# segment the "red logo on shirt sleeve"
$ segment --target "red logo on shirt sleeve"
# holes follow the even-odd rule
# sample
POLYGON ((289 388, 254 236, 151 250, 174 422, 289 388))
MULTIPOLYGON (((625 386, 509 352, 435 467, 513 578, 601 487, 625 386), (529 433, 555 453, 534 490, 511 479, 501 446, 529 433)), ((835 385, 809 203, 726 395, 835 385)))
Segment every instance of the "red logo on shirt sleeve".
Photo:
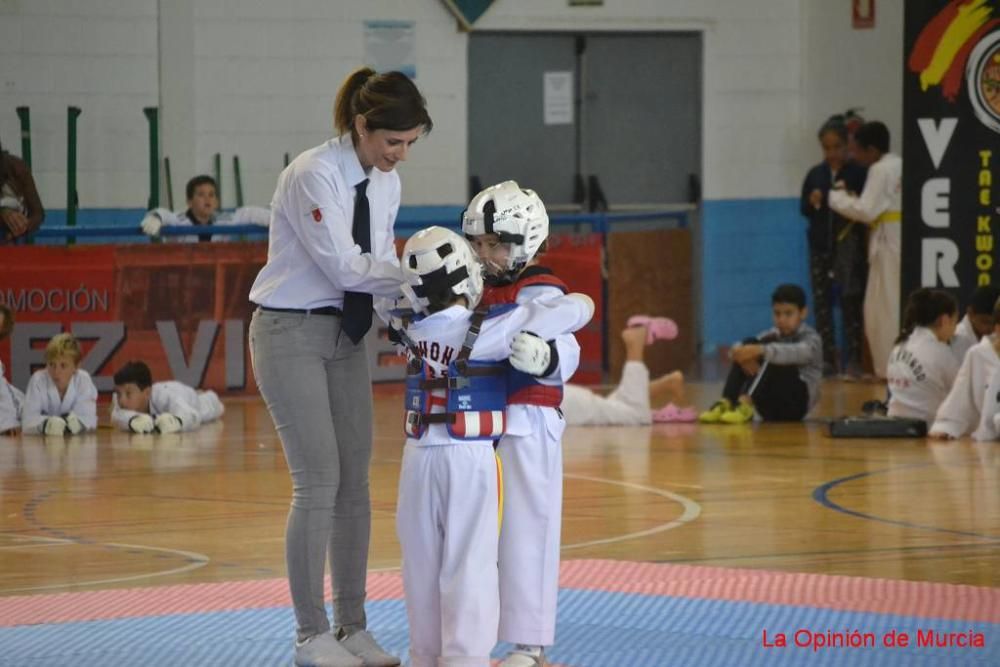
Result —
POLYGON ((322 220, 322 212, 320 208, 316 207, 311 210, 312 217, 316 223, 320 223, 322 220))

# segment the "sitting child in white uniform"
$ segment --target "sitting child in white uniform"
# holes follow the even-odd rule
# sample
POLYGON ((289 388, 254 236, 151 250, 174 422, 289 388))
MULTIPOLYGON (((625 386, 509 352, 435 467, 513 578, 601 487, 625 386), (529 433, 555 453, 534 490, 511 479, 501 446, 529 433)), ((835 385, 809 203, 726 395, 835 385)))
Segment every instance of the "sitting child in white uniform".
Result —
MULTIPOLYGON (((141 222, 141 230, 150 237, 159 237, 162 226, 186 226, 203 227, 241 225, 250 224, 265 227, 269 225, 270 210, 262 207, 249 206, 237 208, 233 213, 218 213, 219 205, 217 182, 211 176, 201 175, 190 179, 186 186, 187 209, 180 213, 175 213, 165 208, 158 208, 148 212, 141 222)), ((201 233, 196 236, 186 236, 172 237, 176 241, 190 243, 201 241, 224 240, 231 238, 225 235, 214 236, 210 233, 201 233)))
MULTIPOLYGON (((980 441, 995 441, 1000 440, 1000 368, 993 373, 993 374, 984 396, 982 411, 978 428, 972 434, 973 439, 980 441)), ((1000 343, 996 343, 995 350, 1000 356, 1000 343)))
POLYGON ((95 430, 97 426, 96 402, 97 390, 89 374, 78 367, 83 354, 78 341, 69 333, 61 333, 51 339, 45 351, 46 368, 35 372, 29 381, 22 411, 22 429, 25 434, 65 435, 76 435, 88 430, 95 430))
POLYGON ((439 226, 420 231, 406 242, 400 263, 408 283, 403 289, 417 313, 427 313, 407 323, 403 333, 412 366, 407 380, 406 427, 407 437, 398 492, 397 530, 403 554, 403 576, 410 631, 411 664, 415 667, 446 665, 486 667, 497 637, 500 608, 498 572, 498 465, 493 446, 505 431, 509 384, 507 379, 516 369, 533 368, 540 363, 530 339, 550 340, 583 327, 593 315, 593 302, 584 295, 568 295, 520 305, 510 304, 475 310, 483 292, 482 269, 465 239, 439 226))
MULTIPOLYGON (((993 376, 1000 368, 1000 299, 996 299, 990 320, 995 323, 990 334, 985 336, 967 351, 962 362, 948 396, 938 409, 935 420, 928 435, 936 439, 953 439, 971 433, 980 422, 988 386, 993 376)), ((970 320, 968 313, 963 322, 970 320)))
POLYGON ((978 286, 973 293, 965 314, 957 326, 955 334, 949 342, 950 347, 960 363, 964 360, 966 352, 979 342, 984 337, 992 333, 995 321, 994 312, 994 307, 1000 295, 1000 289, 993 286, 978 286))
MULTIPOLYGON (((21 423, 21 415, 24 398, 24 393, 6 381, 2 360, 0 362, 0 436, 14 436, 19 432, 21 423)), ((13 312, 6 305, 0 305, 0 341, 10 336, 14 323, 13 312)))
POLYGON ((214 391, 199 391, 178 381, 153 382, 150 368, 143 361, 129 361, 114 376, 115 389, 111 416, 112 422, 119 430, 137 433, 171 433, 197 429, 200 425, 220 418, 224 412, 224 407, 214 391))
POLYGON ((909 296, 903 318, 903 330, 890 355, 887 370, 889 391, 888 416, 915 418, 932 423, 939 407, 952 389, 960 364, 947 344, 954 334, 958 320, 957 302, 952 295, 941 290, 922 288, 915 291, 909 296))

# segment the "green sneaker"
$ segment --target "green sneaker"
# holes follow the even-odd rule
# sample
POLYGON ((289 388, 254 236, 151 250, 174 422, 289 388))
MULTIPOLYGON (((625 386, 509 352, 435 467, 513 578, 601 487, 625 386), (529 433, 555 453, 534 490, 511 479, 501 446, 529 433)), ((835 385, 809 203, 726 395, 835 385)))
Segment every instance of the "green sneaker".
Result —
POLYGON ((702 423, 719 423, 723 414, 731 410, 732 406, 728 399, 723 398, 718 401, 707 410, 701 413, 698 417, 698 421, 702 423))
POLYGON ((740 403, 734 408, 723 413, 720 418, 720 422, 728 424, 743 424, 752 421, 754 414, 754 410, 752 406, 744 403, 740 403))

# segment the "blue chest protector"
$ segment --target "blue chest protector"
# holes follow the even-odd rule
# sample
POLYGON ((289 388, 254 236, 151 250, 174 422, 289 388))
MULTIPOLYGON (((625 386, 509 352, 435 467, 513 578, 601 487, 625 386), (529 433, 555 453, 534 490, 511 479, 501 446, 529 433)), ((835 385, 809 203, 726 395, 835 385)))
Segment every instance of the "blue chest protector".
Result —
POLYGON ((510 307, 503 306, 489 309, 482 308, 475 311, 458 358, 449 363, 445 377, 432 378, 430 366, 421 358, 419 348, 411 341, 405 341, 412 357, 407 369, 405 404, 405 433, 414 438, 422 437, 428 424, 444 424, 451 437, 464 440, 493 440, 502 436, 506 428, 506 421, 508 365, 504 362, 473 361, 469 359, 484 320, 509 311, 510 307), (444 396, 433 396, 431 391, 444 390, 444 396), (444 407, 443 412, 432 412, 432 407, 444 407))

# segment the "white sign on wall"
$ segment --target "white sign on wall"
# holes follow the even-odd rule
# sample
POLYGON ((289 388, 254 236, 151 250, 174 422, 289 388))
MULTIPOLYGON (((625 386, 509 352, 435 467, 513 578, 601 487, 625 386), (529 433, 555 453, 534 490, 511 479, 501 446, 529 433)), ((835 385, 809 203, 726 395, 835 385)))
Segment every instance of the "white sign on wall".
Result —
POLYGON ((543 112, 545 125, 560 125, 573 123, 573 71, 549 71, 543 73, 543 112))
POLYGON ((373 68, 378 72, 400 71, 412 79, 416 79, 415 54, 415 23, 410 21, 373 20, 364 22, 364 30, 365 64, 373 68))

